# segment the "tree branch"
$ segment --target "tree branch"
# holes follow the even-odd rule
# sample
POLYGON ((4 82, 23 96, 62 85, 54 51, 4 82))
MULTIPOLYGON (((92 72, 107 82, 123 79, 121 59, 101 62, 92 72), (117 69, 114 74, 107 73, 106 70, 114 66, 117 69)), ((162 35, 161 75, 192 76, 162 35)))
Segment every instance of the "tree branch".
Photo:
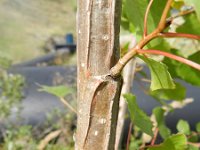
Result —
POLYGON ((153 0, 150 0, 150 1, 148 5, 145 13, 144 22, 144 29, 143 38, 147 36, 148 33, 146 32, 148 31, 147 28, 147 24, 148 16, 151 6, 153 2, 153 0))
POLYGON ((77 114, 76 110, 66 101, 68 100, 66 100, 62 97, 60 97, 60 101, 66 106, 73 112, 77 114))
POLYGON ((192 132, 191 135, 187 136, 188 140, 189 139, 194 136, 199 136, 200 134, 200 132, 192 132))
MULTIPOLYGON (((136 55, 136 50, 141 49, 148 43, 153 39, 157 37, 159 33, 163 31, 165 29, 166 25, 166 20, 168 12, 169 11, 172 0, 168 0, 162 14, 160 22, 157 28, 151 33, 144 38, 131 50, 120 59, 115 66, 111 68, 110 73, 111 76, 115 78, 115 77, 119 76, 122 70, 128 61, 136 55)), ((146 16, 145 18, 147 18, 146 16)))
POLYGON ((189 34, 185 33, 176 33, 168 32, 166 33, 162 33, 158 34, 159 37, 168 38, 187 38, 191 39, 200 40, 200 36, 198 35, 189 34))
POLYGON ((190 14, 194 12, 195 12, 194 8, 193 8, 183 11, 180 12, 174 16, 167 18, 166 23, 167 24, 171 24, 172 21, 176 18, 190 14))
POLYGON ((195 147, 200 148, 200 143, 197 143, 187 142, 188 145, 191 145, 195 147))
POLYGON ((128 136, 126 146, 126 150, 129 150, 129 147, 131 138, 131 134, 133 126, 132 121, 129 126, 128 136))
POLYGON ((45 138, 41 140, 39 146, 38 145, 38 150, 44 150, 45 148, 49 143, 52 139, 54 139, 60 135, 62 131, 61 130, 58 130, 54 131, 48 134, 45 138))
MULTIPOLYGON (((162 33, 164 29, 165 29, 172 23, 173 19, 174 19, 181 16, 189 14, 194 12, 194 10, 193 8, 185 11, 183 11, 176 15, 167 19, 167 15, 169 11, 172 0, 168 0, 166 4, 165 8, 162 15, 158 26, 153 32, 149 34, 144 38, 132 49, 127 53, 117 62, 115 66, 111 68, 110 73, 111 76, 115 78, 120 75, 121 72, 123 68, 129 60, 131 60, 136 54, 138 49, 139 50, 140 50, 147 44, 152 40, 160 36, 162 37, 163 36, 162 33)), ((195 39, 200 37, 194 36, 192 37, 195 39)), ((192 36, 190 35, 185 35, 184 33, 184 36, 189 36, 188 38, 192 36)), ((179 34, 179 36, 183 36, 183 34, 179 34)), ((147 31, 144 31, 145 35, 147 31)), ((144 16, 146 16, 145 18, 147 18, 147 15, 144 16)), ((146 20, 148 19, 144 19, 146 20)), ((147 30, 146 28, 145 30, 147 30)))
POLYGON ((171 6, 171 4, 173 0, 168 0, 165 7, 160 20, 158 27, 159 31, 160 31, 164 30, 166 26, 166 22, 167 16, 171 6))
POLYGON ((133 58, 136 55, 137 51, 135 50, 141 49, 148 43, 152 40, 158 36, 159 31, 157 30, 154 31, 150 34, 148 35, 142 40, 133 48, 128 52, 119 60, 115 66, 111 68, 110 73, 111 76, 115 78, 115 77, 119 76, 122 70, 129 60, 133 58))
POLYGON ((192 67, 200 71, 200 64, 198 64, 194 62, 187 59, 183 58, 179 56, 177 56, 173 54, 165 52, 158 50, 138 50, 136 51, 140 54, 145 54, 147 53, 152 54, 165 56, 167 57, 178 61, 192 67))
POLYGON ((154 145, 157 138, 159 129, 157 128, 156 127, 154 134, 154 136, 151 142, 152 147, 154 145))
POLYGON ((133 58, 132 60, 128 62, 124 68, 123 73, 122 71, 123 80, 123 84, 121 92, 119 107, 118 121, 117 125, 116 138, 115 146, 115 150, 118 150, 120 145, 122 141, 122 136, 124 132, 123 130, 124 128, 125 121, 127 110, 127 104, 125 98, 122 96, 126 93, 129 93, 131 91, 135 74, 136 62, 135 58, 134 60, 133 58))

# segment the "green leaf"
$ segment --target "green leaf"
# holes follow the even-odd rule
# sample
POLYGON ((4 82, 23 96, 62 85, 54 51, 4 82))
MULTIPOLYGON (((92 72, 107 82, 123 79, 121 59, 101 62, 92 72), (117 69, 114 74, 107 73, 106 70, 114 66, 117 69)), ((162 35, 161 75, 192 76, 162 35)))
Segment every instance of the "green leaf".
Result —
POLYGON ((200 0, 185 0, 185 3, 189 5, 193 6, 197 14, 199 20, 200 22, 200 0))
POLYGON ((199 132, 200 132, 200 123, 199 121, 196 125, 196 131, 199 132))
POLYGON ((152 147, 147 150, 186 150, 187 144, 187 139, 185 135, 183 134, 175 134, 177 135, 173 135, 164 141, 164 143, 163 143, 158 146, 152 147))
POLYGON ((122 8, 121 21, 121 27, 122 25, 123 29, 128 30, 129 28, 129 21, 127 17, 125 8, 124 7, 124 3, 126 2, 122 1, 122 8))
POLYGON ((140 139, 136 138, 133 134, 130 141, 129 149, 132 150, 138 150, 142 144, 143 143, 142 139, 140 139))
POLYGON ((196 15, 195 14, 192 14, 188 15, 184 17, 185 19, 185 23, 182 25, 178 27, 176 31, 181 33, 185 33, 192 34, 200 35, 200 29, 199 31, 200 27, 200 23, 199 20, 198 20, 196 15))
POLYGON ((149 42, 145 47, 146 48, 147 46, 147 49, 161 49, 163 51, 168 51, 166 52, 170 51, 170 47, 171 48, 167 41, 162 38, 159 38, 155 39, 149 42))
POLYGON ((11 66, 12 62, 11 60, 5 57, 0 56, 0 68, 7 69, 11 66))
MULTIPOLYGON (((127 17, 135 26, 137 29, 135 30, 141 34, 144 28, 144 18, 147 6, 148 6, 149 1, 147 0, 126 0, 125 3, 124 9, 125 9, 127 17)), ((149 32, 152 32, 157 26, 160 20, 161 16, 162 13, 165 6, 166 2, 165 0, 154 0, 154 1, 151 7, 148 17, 148 26, 149 32)))
MULTIPOLYGON (((130 25, 134 26, 134 30, 130 29, 129 30, 136 35, 136 40, 139 41, 142 37, 144 29, 144 19, 147 6, 148 6, 149 0, 125 0, 125 2, 123 8, 124 11, 123 12, 127 15, 122 15, 127 17, 128 21, 130 21, 130 25)), ((154 1, 149 12, 148 17, 147 23, 148 25, 147 30, 148 28, 148 33, 150 33, 156 29, 158 25, 163 11, 165 6, 166 2, 165 0, 154 0, 154 1)), ((156 49, 156 47, 159 47, 159 49, 168 50, 168 44, 167 44, 165 39, 161 38, 156 38, 146 45, 149 48, 156 49)), ((124 27, 126 27, 125 24, 124 27)))
MULTIPOLYGON (((180 64, 177 69, 176 71, 178 76, 180 77, 187 82, 188 82, 194 85, 199 85, 200 87, 200 71, 190 67, 191 66, 188 66, 184 64, 180 64)), ((188 59, 197 63, 200 64, 200 51, 197 52, 192 55, 188 57, 188 59)))
POLYGON ((188 148, 188 150, 199 150, 199 148, 192 145, 189 145, 188 148))
POLYGON ((171 5, 172 7, 176 9, 180 9, 184 4, 183 0, 174 0, 171 5))
POLYGON ((151 73, 151 85, 150 87, 151 91, 157 90, 160 89, 174 89, 175 87, 175 83, 174 83, 172 78, 171 77, 171 76, 168 71, 167 66, 161 62, 156 61, 152 59, 143 57, 139 57, 141 58, 146 62, 150 69, 151 73))
POLYGON ((180 101, 184 99, 186 96, 186 91, 185 87, 178 83, 175 83, 175 88, 173 89, 161 89, 153 91, 150 92, 150 95, 159 99, 166 100, 179 100, 177 101, 181 100, 180 101))
POLYGON ((188 140, 189 142, 196 143, 200 140, 199 139, 198 135, 192 134, 190 134, 188 140))
MULTIPOLYGON (((174 76, 172 77, 177 77, 193 85, 200 86, 200 71, 193 68, 189 66, 173 60, 166 58, 164 59, 164 63, 170 66, 169 72, 174 76)), ((200 51, 197 52, 188 57, 188 59, 197 63, 200 64, 200 51)))
POLYGON ((124 97, 126 99, 132 122, 144 132, 149 135, 153 136, 153 134, 152 130, 153 126, 151 121, 149 117, 140 109, 136 102, 136 97, 134 95, 130 94, 125 94, 124 97))
POLYGON ((40 91, 44 91, 49 93, 58 97, 64 97, 73 92, 72 88, 67 87, 62 85, 58 86, 48 86, 40 85, 41 87, 42 88, 38 90, 40 91))
POLYGON ((171 133, 170 129, 166 127, 168 126, 165 125, 164 115, 165 111, 160 107, 156 107, 155 109, 154 107, 153 114, 154 114, 158 125, 159 131, 160 134, 163 139, 165 139, 169 137, 171 133))
POLYGON ((188 135, 190 134, 190 127, 187 121, 183 120, 179 120, 178 124, 177 125, 177 130, 181 133, 188 135))

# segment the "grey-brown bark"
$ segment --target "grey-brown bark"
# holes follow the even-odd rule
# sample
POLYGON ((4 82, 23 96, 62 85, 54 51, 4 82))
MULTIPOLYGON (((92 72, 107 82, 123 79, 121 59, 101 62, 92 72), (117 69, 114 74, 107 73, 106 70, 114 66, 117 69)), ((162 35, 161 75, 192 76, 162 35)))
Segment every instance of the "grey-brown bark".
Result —
POLYGON ((78 96, 78 118, 76 136, 76 144, 75 146, 77 150, 110 150, 114 149, 115 139, 115 135, 118 112, 120 92, 121 90, 122 81, 121 77, 114 79, 109 76, 110 70, 115 64, 119 58, 119 34, 120 22, 121 0, 78 0, 78 7, 77 25, 78 32, 78 96))

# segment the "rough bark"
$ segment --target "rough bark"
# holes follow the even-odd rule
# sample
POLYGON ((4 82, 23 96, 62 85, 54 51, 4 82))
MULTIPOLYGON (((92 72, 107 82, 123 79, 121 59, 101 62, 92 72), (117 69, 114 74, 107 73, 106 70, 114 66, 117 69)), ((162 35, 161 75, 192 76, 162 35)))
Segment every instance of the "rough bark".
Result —
POLYGON ((75 142, 76 142, 75 146, 77 150, 110 150, 114 149, 115 141, 116 128, 119 104, 119 100, 122 83, 121 77, 114 79, 109 76, 110 70, 116 63, 119 58, 119 34, 120 22, 121 0, 78 0, 77 32, 78 34, 78 101, 78 118, 76 136, 75 142))

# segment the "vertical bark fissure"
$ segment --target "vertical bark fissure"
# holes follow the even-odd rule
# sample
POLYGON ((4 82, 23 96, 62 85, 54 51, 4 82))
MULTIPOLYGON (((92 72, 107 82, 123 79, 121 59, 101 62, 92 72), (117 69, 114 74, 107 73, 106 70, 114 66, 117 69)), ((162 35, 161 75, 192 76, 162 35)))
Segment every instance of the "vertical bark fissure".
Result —
POLYGON ((75 146, 77 150, 99 150, 110 150, 114 149, 115 139, 115 133, 117 120, 119 100, 121 89, 122 81, 121 77, 114 79, 108 76, 111 67, 113 67, 119 58, 119 35, 119 26, 121 6, 121 0, 78 0, 78 14, 77 18, 78 36, 78 97, 78 116, 76 138, 76 144, 75 146))
POLYGON ((90 45, 91 33, 90 34, 91 22, 90 18, 91 18, 92 4, 93 1, 88 1, 88 3, 87 8, 88 6, 87 10, 88 20, 87 18, 88 22, 88 28, 89 32, 88 30, 87 44, 87 52, 86 56, 87 70, 88 72, 89 66, 89 62, 90 64, 89 60, 90 54, 90 47, 89 49, 90 45))
POLYGON ((92 121, 92 117, 94 116, 92 116, 97 102, 96 101, 96 97, 94 97, 98 94, 97 93, 101 87, 105 85, 107 83, 103 82, 97 82, 97 86, 94 86, 97 88, 93 88, 96 90, 91 94, 95 94, 91 96, 91 103, 89 113, 90 120, 89 118, 87 127, 86 131, 86 134, 84 138, 84 144, 83 149, 86 145, 86 141, 87 143, 89 132, 90 134, 90 129, 92 121))
MULTIPOLYGON (((109 50, 106 57, 106 65, 108 65, 111 69, 112 61, 113 61, 112 56, 113 58, 114 43, 113 41, 115 40, 111 38, 110 40, 109 49, 109 50)), ((113 17, 112 13, 109 17, 110 22, 109 26, 112 26, 114 24, 113 21, 113 17)), ((113 35, 114 32, 114 28, 110 28, 109 31, 109 33, 112 37, 112 35, 114 36, 116 35, 113 35)), ((114 0, 109 0, 110 5, 113 7, 113 2, 114 3, 116 3, 112 1, 114 0)), ((114 12, 113 9, 112 7, 112 9, 111 13, 114 12)))

